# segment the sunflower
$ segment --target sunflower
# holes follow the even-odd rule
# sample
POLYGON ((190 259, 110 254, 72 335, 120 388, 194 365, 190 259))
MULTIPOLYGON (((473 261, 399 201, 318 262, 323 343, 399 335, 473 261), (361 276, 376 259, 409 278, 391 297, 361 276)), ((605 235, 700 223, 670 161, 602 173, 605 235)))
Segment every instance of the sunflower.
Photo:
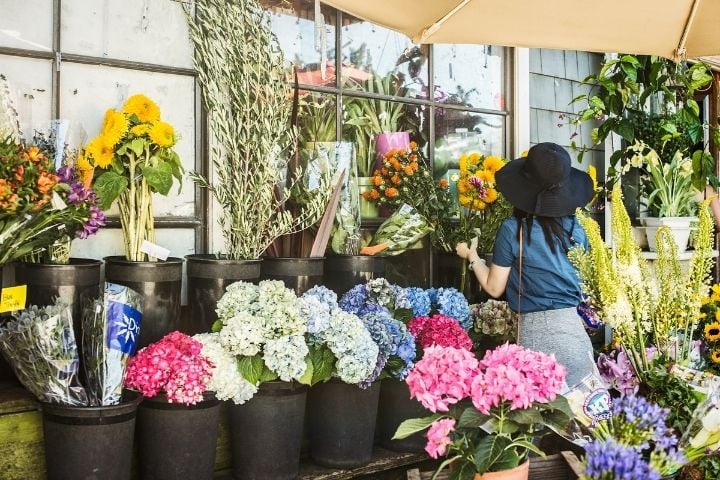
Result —
POLYGON ((483 168, 488 171, 494 173, 501 169, 504 165, 504 161, 500 158, 495 156, 489 156, 484 159, 483 164, 483 168))
POLYGON ((720 301, 720 285, 716 284, 715 283, 712 287, 712 293, 711 297, 710 297, 713 302, 720 301))
POLYGON ((709 342, 714 342, 720 340, 720 323, 716 322, 713 322, 706 325, 704 329, 705 338, 709 342))
POLYGON ((720 364, 720 349, 714 349, 712 353, 711 354, 711 360, 714 362, 712 363, 720 364))
POLYGON ((465 154, 459 158, 459 169, 463 172, 467 170, 468 164, 468 156, 469 155, 465 154))
POLYGON ((460 205, 467 207, 469 207, 472 203, 472 198, 467 195, 465 195, 461 194, 460 196, 459 194, 459 201, 460 205))
POLYGON ((720 322, 720 310, 716 310, 715 313, 715 318, 716 322, 720 322))
POLYGON ((457 186, 458 190, 459 193, 464 194, 470 191, 471 187, 468 181, 464 179, 457 182, 457 186))
POLYGON ((475 176, 481 180, 486 184, 491 184, 495 183, 495 176, 493 172, 489 170, 479 170, 475 172, 475 176))
POLYGON ((112 109, 108 109, 105 114, 105 115, 101 131, 101 135, 104 136, 105 140, 109 145, 113 146, 117 144, 127 132, 128 128, 128 122, 126 116, 121 112, 116 111, 112 109))
POLYGON ((149 132, 150 139, 159 146, 164 147, 169 147, 175 144, 175 135, 173 127, 165 122, 159 121, 154 123, 149 132))
POLYGON ((483 201, 489 204, 493 203, 497 200, 498 196, 498 193, 496 189, 492 188, 488 188, 486 191, 486 195, 482 198, 483 201))
POLYGON ((130 96, 123 106, 123 112, 129 115, 136 115, 140 122, 152 122, 159 121, 160 117, 160 110, 156 103, 146 96, 141 94, 130 96))
POLYGON ((472 209, 481 211, 485 209, 487 205, 484 201, 477 199, 475 199, 472 203, 472 209))
POLYGON ((113 160, 114 152, 112 145, 109 145, 105 138, 101 135, 96 137, 87 145, 85 153, 87 157, 92 158, 94 165, 100 168, 107 168, 113 160))
POLYGON ((147 135, 150 131, 152 127, 152 123, 142 123, 144 124, 139 124, 131 128, 131 133, 137 137, 143 136, 147 135))
POLYGON ((523 151, 520 155, 520 157, 523 157, 521 158, 527 157, 527 156, 529 152, 529 150, 527 150, 523 151))

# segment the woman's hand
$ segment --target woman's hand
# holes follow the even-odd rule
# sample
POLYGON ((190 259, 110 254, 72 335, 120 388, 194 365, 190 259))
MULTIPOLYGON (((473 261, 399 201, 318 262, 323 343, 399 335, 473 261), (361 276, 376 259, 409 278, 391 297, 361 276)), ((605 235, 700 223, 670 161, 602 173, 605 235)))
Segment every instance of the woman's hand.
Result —
POLYGON ((456 245, 456 252, 458 256, 464 259, 470 259, 472 255, 478 256, 474 249, 469 246, 466 242, 461 242, 456 245))

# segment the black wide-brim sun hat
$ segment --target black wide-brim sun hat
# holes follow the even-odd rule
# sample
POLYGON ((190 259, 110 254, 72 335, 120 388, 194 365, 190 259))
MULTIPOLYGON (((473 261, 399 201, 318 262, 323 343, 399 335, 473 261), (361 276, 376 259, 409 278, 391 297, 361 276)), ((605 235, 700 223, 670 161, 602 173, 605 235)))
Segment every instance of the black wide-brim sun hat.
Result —
POLYGON ((572 167, 570 157, 566 150, 557 144, 547 142, 538 144, 529 149, 527 156, 510 161, 496 173, 497 188, 515 208, 537 216, 558 217, 573 215, 577 208, 586 206, 594 195, 593 182, 587 173, 572 167))

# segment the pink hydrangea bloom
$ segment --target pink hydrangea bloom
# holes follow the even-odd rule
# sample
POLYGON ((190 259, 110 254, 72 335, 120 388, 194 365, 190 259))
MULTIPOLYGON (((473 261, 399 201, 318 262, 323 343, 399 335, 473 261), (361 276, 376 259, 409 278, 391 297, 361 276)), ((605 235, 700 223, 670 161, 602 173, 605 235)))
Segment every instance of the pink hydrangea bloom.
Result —
POLYGON ((530 407, 534 402, 552 402, 562 390, 567 372, 565 368, 556 361, 554 356, 526 349, 520 346, 506 343, 492 351, 488 351, 485 356, 479 363, 479 373, 472 381, 471 394, 474 405, 481 413, 488 414, 490 409, 509 401, 511 409, 521 409, 530 407))
POLYGON ((469 336, 456 319, 442 314, 437 314, 430 317, 422 316, 412 319, 408 325, 408 330, 414 335, 419 346, 425 349, 434 345, 445 347, 462 348, 468 350, 472 349, 472 341, 469 336))
POLYGON ((436 459, 446 454, 447 446, 452 443, 449 435, 454 429, 456 422, 454 419, 440 419, 431 424, 427 433, 427 437, 428 441, 426 445, 425 450, 431 457, 436 459))
POLYGON ((206 390, 214 365, 205 357, 201 355, 202 343, 180 332, 172 332, 156 342, 142 349, 129 361, 125 377, 125 386, 140 391, 144 397, 153 397, 164 390, 169 403, 195 404, 203 399, 203 394, 206 390))
POLYGON ((423 358, 417 363, 406 379, 412 397, 421 402, 425 407, 433 412, 447 412, 449 406, 469 396, 473 380, 478 373, 478 362, 472 353, 467 350, 450 347, 431 346, 425 349, 423 358))

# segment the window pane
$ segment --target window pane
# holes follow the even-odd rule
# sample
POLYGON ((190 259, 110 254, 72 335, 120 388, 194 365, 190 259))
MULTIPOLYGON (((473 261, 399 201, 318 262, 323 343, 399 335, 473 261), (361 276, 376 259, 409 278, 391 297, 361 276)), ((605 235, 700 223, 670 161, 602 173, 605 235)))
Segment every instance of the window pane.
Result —
MULTIPOLYGON (((61 117, 79 121, 87 132, 88 138, 92 138, 99 133, 104 113, 109 108, 119 108, 128 97, 137 93, 145 94, 155 101, 160 107, 163 120, 171 124, 180 137, 175 149, 181 159, 186 170, 195 170, 195 106, 194 81, 193 77, 67 63, 63 64, 61 79, 60 110, 61 117)), ((186 178, 179 194, 175 185, 168 196, 154 195, 154 210, 156 216, 195 216, 194 187, 191 181, 186 178)), ((113 208, 109 213, 116 214, 117 210, 113 208)))
POLYGON ((346 14, 343 21, 343 27, 341 31, 342 55, 342 81, 346 88, 366 91, 379 94, 427 98, 428 69, 427 64, 427 46, 414 45, 407 37, 401 34, 370 23, 361 21, 346 14))
POLYGON ((473 45, 439 45, 434 45, 434 66, 435 100, 440 102, 502 111, 506 109, 503 74, 504 70, 504 48, 495 46, 473 45))
POLYGON ((313 0, 300 0, 289 2, 282 0, 261 0, 261 4, 270 11, 272 30, 276 35, 281 46, 289 71, 294 64, 298 67, 298 79, 300 83, 313 85, 336 86, 335 64, 335 32, 336 10, 324 4, 321 5, 322 23, 316 28, 313 0), (323 70, 323 61, 325 65, 323 70))
POLYGON ((337 116, 336 99, 335 95, 327 95, 316 92, 306 91, 300 92, 300 105, 298 122, 299 128, 299 139, 301 143, 310 142, 332 142, 336 141, 336 120, 337 116))
MULTIPOLYGON (((106 256, 117 255, 124 255, 124 242, 121 229, 117 228, 101 228, 97 234, 83 240, 79 239, 72 240, 71 256, 100 259, 106 256)), ((156 228, 156 243, 161 246, 170 249, 170 256, 179 257, 194 253, 195 234, 193 229, 180 229, 156 228)))
POLYGON ((410 140, 416 140, 422 147, 426 144, 428 136, 426 123, 423 107, 384 100, 344 97, 343 112, 343 139, 354 142, 356 146, 356 156, 358 164, 358 175, 365 178, 373 173, 376 156, 390 148, 407 147, 410 140))
POLYGON ((436 109, 435 176, 438 178, 451 173, 453 169, 457 170, 459 157, 464 153, 476 151, 482 154, 489 155, 504 156, 505 152, 505 120, 504 116, 474 113, 451 109, 436 109))
POLYGON ((20 127, 24 137, 31 138, 36 129, 40 130, 49 124, 51 113, 52 91, 51 85, 52 67, 52 62, 48 60, 34 59, 0 55, 0 74, 5 76, 12 92, 20 119, 20 127))
POLYGON ((53 0, 32 0, 14 1, 13 0, 0 2, 0 46, 31 50, 48 51, 52 50, 53 12, 53 0))
POLYGON ((181 2, 171 1, 129 0, 121 1, 73 0, 62 0, 61 48, 63 52, 98 57, 142 62, 162 65, 191 68, 193 64, 193 51, 181 2))

